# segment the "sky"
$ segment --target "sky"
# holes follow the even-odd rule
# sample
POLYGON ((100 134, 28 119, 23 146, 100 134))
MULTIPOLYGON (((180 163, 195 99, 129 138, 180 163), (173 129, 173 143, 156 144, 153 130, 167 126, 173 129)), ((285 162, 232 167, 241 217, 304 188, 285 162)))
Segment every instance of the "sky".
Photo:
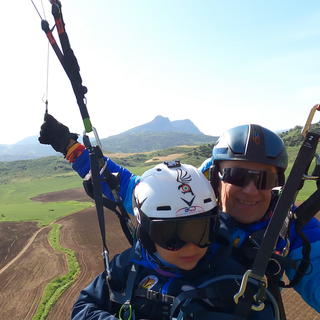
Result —
MULTIPOLYGON (((227 1, 205 0, 61 0, 64 20, 71 45, 80 66, 83 83, 88 89, 86 96, 88 110, 92 124, 101 139, 117 134, 151 121, 158 115, 168 117, 171 121, 189 119, 206 135, 218 136, 231 127, 248 123, 257 123, 274 131, 292 128, 297 125, 304 125, 312 107, 320 101, 320 1, 284 0, 280 1, 232 0, 227 1)), ((1 99, 2 107, 0 144, 13 144, 27 137, 38 135, 43 119, 45 108, 44 100, 48 99, 49 113, 76 133, 83 134, 84 128, 80 113, 70 83, 41 28, 41 19, 30 0, 4 1, 0 20, 1 40, 0 63, 1 99)), ((40 14, 53 28, 54 22, 49 1, 33 0, 40 14)), ((314 122, 320 121, 320 114, 315 113, 314 122)))

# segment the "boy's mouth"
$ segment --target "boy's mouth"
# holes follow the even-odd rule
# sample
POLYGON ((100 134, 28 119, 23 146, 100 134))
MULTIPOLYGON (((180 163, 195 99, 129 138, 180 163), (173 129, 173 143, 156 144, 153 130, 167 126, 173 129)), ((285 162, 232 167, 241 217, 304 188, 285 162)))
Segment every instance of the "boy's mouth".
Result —
POLYGON ((180 259, 185 262, 188 263, 192 262, 196 259, 197 255, 192 255, 194 256, 181 257, 180 259))

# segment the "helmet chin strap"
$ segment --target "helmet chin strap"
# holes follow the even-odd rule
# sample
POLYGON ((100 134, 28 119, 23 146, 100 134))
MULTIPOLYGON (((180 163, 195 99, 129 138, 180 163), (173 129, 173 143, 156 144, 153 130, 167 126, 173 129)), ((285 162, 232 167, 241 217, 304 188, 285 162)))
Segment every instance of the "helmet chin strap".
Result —
POLYGON ((198 277, 200 272, 207 270, 210 266, 206 255, 202 258, 203 262, 199 266, 199 264, 194 268, 191 270, 185 270, 175 266, 171 265, 167 265, 163 263, 155 253, 149 254, 146 250, 147 258, 150 259, 154 259, 150 261, 153 262, 163 271, 167 273, 168 272, 172 273, 173 275, 177 275, 177 274, 189 277, 189 278, 198 277))
POLYGON ((157 252, 149 253, 146 251, 148 259, 151 257, 160 269, 171 272, 176 273, 176 272, 181 270, 180 268, 170 264, 165 264, 165 261, 161 258, 157 252))

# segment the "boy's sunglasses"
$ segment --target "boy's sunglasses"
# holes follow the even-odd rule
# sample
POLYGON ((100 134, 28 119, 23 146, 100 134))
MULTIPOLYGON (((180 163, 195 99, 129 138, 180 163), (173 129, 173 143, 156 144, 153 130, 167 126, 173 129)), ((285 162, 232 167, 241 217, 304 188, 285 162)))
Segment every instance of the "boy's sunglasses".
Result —
POLYGON ((151 240, 160 247, 172 251, 177 251, 190 242, 191 242, 201 248, 207 247, 214 242, 215 238, 216 238, 219 226, 219 217, 217 213, 217 207, 216 207, 199 219, 199 215, 196 215, 192 218, 191 216, 182 218, 164 219, 166 220, 158 219, 151 219, 140 210, 141 218, 141 225, 144 231, 148 233, 151 240))
POLYGON ((231 168, 227 168, 223 169, 222 174, 219 172, 220 180, 243 188, 252 180, 258 190, 272 189, 278 185, 278 174, 268 171, 260 171, 250 170, 242 168, 236 167, 231 168))

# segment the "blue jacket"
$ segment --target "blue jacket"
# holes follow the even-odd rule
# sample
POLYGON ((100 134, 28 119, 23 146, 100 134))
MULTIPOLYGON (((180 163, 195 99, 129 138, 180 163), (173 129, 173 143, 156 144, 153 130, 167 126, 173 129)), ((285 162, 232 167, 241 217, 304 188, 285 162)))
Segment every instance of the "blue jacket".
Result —
MULTIPOLYGON (((138 241, 135 245, 113 258, 110 264, 111 270, 111 277, 110 286, 113 291, 120 292, 126 292, 127 282, 131 268, 134 262, 137 270, 134 274, 134 288, 131 298, 132 309, 135 310, 136 319, 148 319, 157 320, 170 319, 166 314, 163 318, 163 313, 166 309, 167 302, 153 301, 138 293, 138 289, 144 293, 143 288, 151 290, 172 297, 176 297, 181 293, 200 286, 209 280, 228 274, 235 274, 242 275, 245 271, 242 265, 229 256, 230 252, 228 249, 220 247, 216 252, 214 248, 209 248, 206 255, 193 270, 187 271, 183 271, 167 268, 166 271, 160 269, 151 255, 147 256, 145 251, 138 241)), ((113 320, 117 318, 121 304, 111 302, 109 296, 109 290, 104 273, 101 273, 88 287, 81 291, 80 295, 73 308, 71 318, 73 320, 87 319, 94 320, 113 320)), ((233 297, 239 290, 239 283, 232 278, 231 279, 215 282, 214 286, 219 295, 219 299, 215 300, 210 300, 210 311, 203 311, 211 315, 210 319, 220 319, 219 314, 232 314, 235 306, 233 297), (213 304, 217 306, 220 302, 224 304, 215 314, 211 314, 213 304)), ((248 320, 261 320, 274 318, 273 310, 270 303, 266 302, 265 308, 261 311, 251 311, 248 320)), ((195 298, 190 304, 193 309, 200 306, 195 298)), ((205 316, 201 315, 197 319, 205 320, 205 316)))
MULTIPOLYGON (((306 302, 318 312, 320 312, 320 222, 314 217, 303 229, 303 231, 309 240, 311 245, 310 261, 312 266, 307 273, 302 279, 294 288, 306 302)), ((249 225, 240 225, 233 230, 233 238, 235 239, 237 235, 242 234, 242 242, 244 242, 249 236, 251 234, 257 230, 261 229, 265 229, 270 220, 257 222, 249 225)), ((301 260, 302 256, 302 239, 296 234, 294 223, 293 223, 290 230, 290 245, 289 258, 296 260, 301 260)), ((212 164, 212 157, 203 162, 199 169, 201 171, 205 173, 212 164)), ((293 269, 288 268, 285 272, 289 280, 293 279, 296 273, 293 269)), ((277 244, 277 249, 281 252, 285 245, 284 241, 280 238, 277 244)))

